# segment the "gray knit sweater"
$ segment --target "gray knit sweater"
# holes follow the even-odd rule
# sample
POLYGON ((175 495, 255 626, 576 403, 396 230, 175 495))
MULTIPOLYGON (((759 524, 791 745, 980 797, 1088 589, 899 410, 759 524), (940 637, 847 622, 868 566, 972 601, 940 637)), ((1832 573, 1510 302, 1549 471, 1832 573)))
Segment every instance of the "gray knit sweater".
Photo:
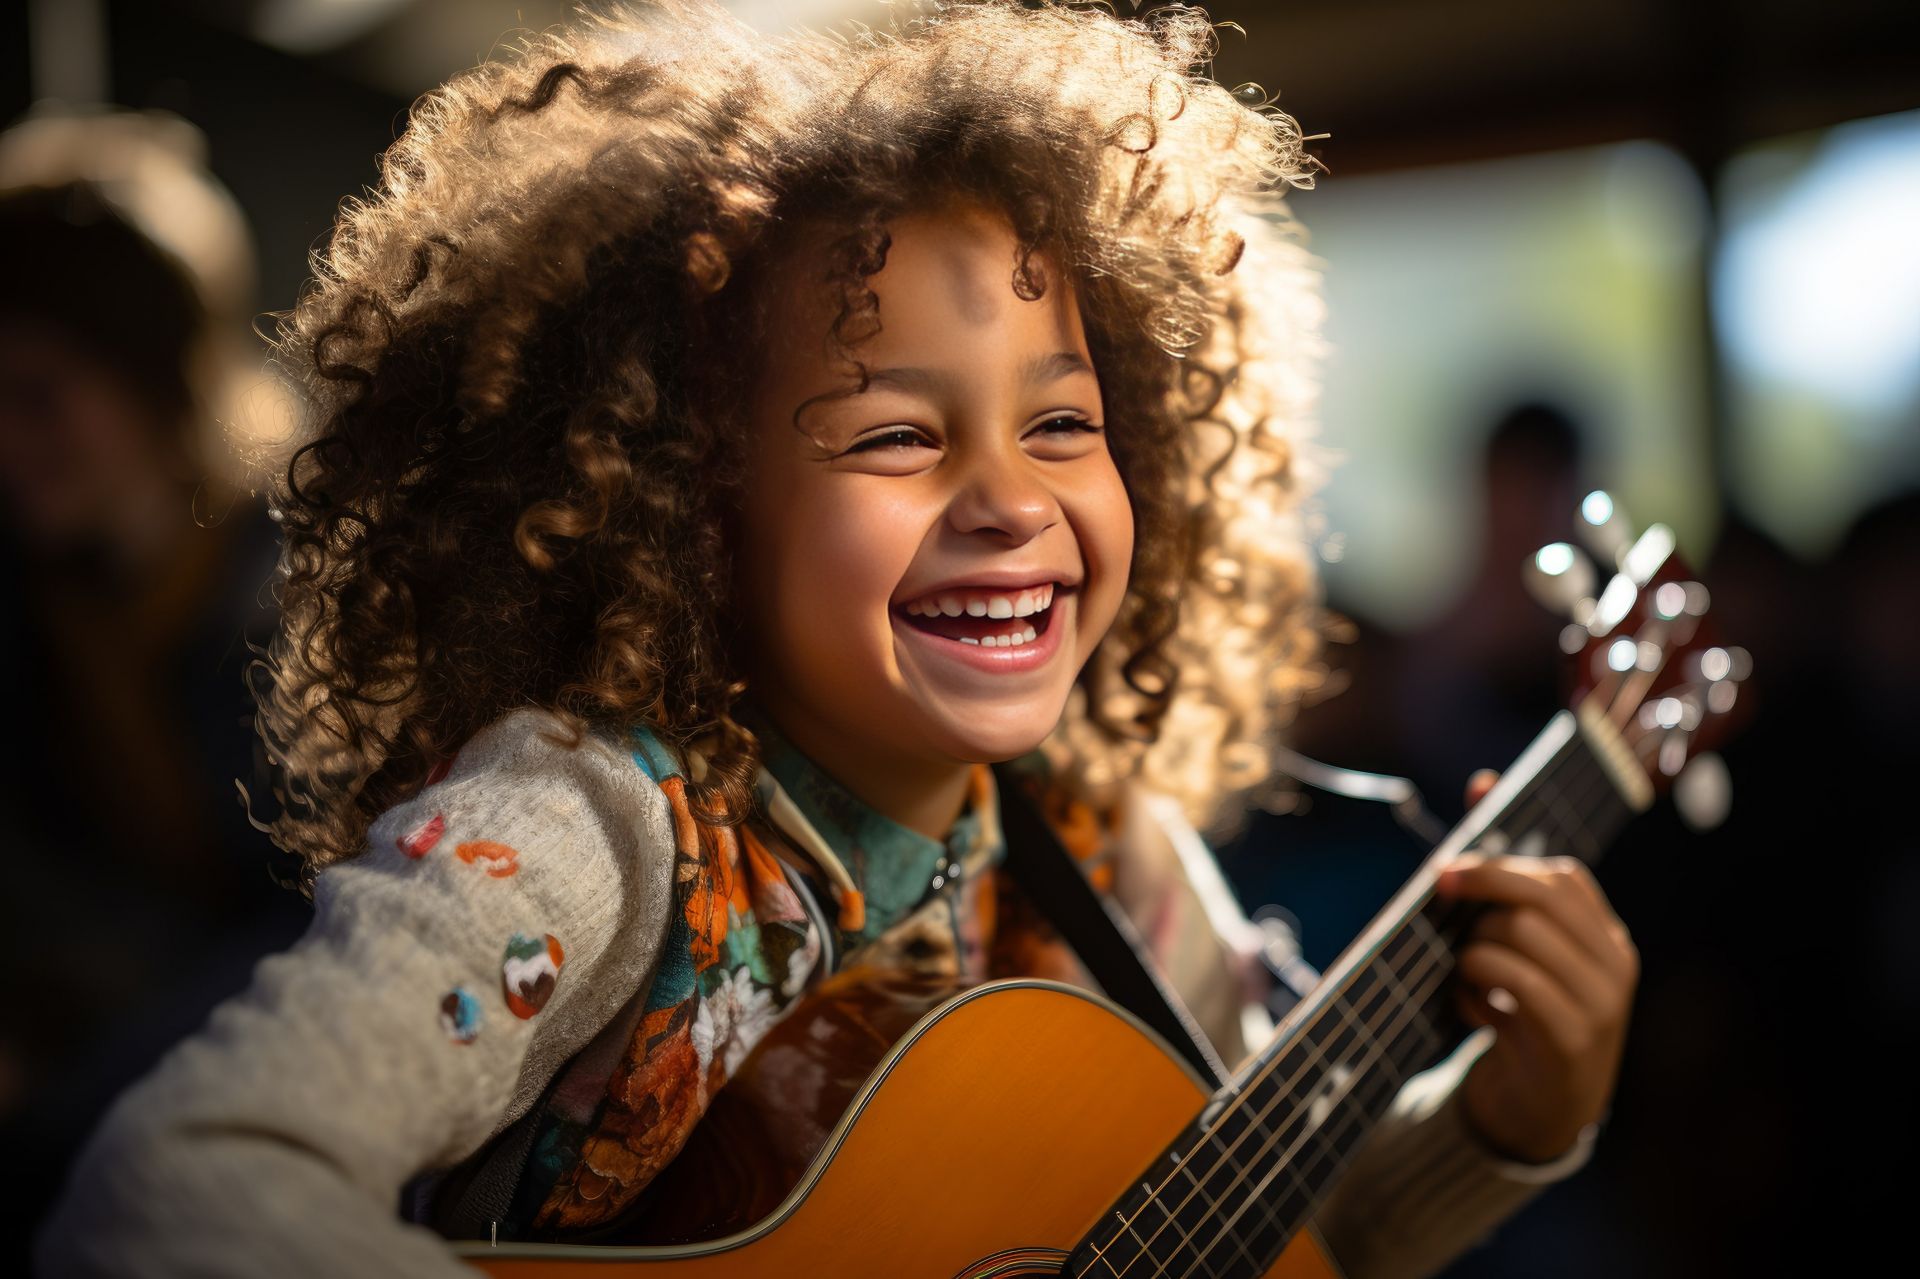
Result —
MULTIPOLYGON (((674 841, 668 798, 618 743, 594 736, 572 751, 549 740, 555 726, 545 712, 522 710, 500 719, 469 742, 430 800, 401 804, 374 821, 364 853, 319 875, 313 924, 294 949, 261 961, 252 983, 111 1108, 77 1162, 63 1198, 37 1238, 37 1267, 47 1276, 455 1276, 471 1274, 437 1236, 398 1217, 400 1187, 420 1171, 456 1164, 526 1111, 561 1065, 582 1049, 647 979, 668 928, 674 841), (498 990, 502 937, 566 937, 565 973, 536 1017, 511 1016, 492 999, 482 1031, 450 1045, 445 998, 452 990, 498 990), (403 841, 433 815, 518 851, 511 878, 493 878, 454 857, 409 859, 403 841)), ((1409 1084, 1320 1217, 1323 1236, 1353 1279, 1393 1279, 1430 1273, 1497 1224, 1545 1184, 1584 1163, 1590 1138, 1556 1164, 1537 1168, 1500 1162, 1477 1145, 1459 1117, 1457 1083, 1482 1045, 1473 1044, 1409 1084)), ((1229 1061, 1243 1049, 1236 1024, 1201 1021, 1229 1061)), ((1194 990, 1189 1001, 1198 1016, 1215 992, 1194 990)))

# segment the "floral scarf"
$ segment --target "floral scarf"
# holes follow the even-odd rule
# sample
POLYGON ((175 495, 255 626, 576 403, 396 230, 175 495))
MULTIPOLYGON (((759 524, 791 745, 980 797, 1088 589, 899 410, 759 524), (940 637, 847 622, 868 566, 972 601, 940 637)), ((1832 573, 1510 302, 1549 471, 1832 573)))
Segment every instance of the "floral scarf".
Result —
MULTIPOLYGON (((995 872, 1004 854, 993 770, 979 763, 970 774, 967 806, 944 841, 934 841, 877 813, 821 770, 764 721, 754 722, 765 753, 757 801, 747 821, 731 829, 703 826, 690 813, 683 770, 675 754, 644 729, 633 732, 633 759, 664 792, 672 809, 675 834, 674 910, 652 980, 560 1073, 547 1096, 527 1167, 500 1232, 504 1238, 563 1238, 613 1221, 679 1153, 710 1102, 752 1048, 813 983, 853 962, 910 964, 966 984, 1006 975, 1044 976, 1087 984, 1085 969, 1045 923, 995 872)), ((1088 863, 1096 886, 1111 869, 1098 864, 1105 842, 1090 809, 1046 794, 1043 758, 1036 753, 1016 765, 1067 846, 1088 863)))

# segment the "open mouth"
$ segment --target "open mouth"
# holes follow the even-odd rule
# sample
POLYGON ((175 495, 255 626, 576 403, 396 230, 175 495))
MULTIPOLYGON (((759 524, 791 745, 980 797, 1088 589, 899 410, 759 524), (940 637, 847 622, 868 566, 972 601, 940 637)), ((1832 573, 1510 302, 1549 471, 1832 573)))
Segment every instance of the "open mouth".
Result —
POLYGON ((956 615, 949 609, 936 616, 923 611, 910 613, 905 606, 895 607, 895 615, 905 624, 919 631, 963 644, 985 648, 1018 648, 1035 642, 1048 632, 1058 604, 1073 589, 1057 583, 1050 586, 1045 604, 1022 616, 992 617, 963 610, 956 615))

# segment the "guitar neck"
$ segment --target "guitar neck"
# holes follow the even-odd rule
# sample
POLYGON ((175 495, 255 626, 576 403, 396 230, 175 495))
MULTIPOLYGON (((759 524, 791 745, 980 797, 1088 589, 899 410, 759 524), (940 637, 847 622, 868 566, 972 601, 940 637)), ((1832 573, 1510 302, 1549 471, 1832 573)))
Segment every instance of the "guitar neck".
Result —
POLYGON ((1267 1046, 1244 1065, 1075 1253, 1117 1263, 1144 1256, 1161 1265, 1202 1265, 1221 1275, 1260 1275, 1312 1216, 1407 1079, 1447 1056, 1465 1036, 1448 989, 1455 945, 1473 919, 1473 908, 1436 899, 1432 891, 1440 868, 1472 849, 1520 854, 1568 853, 1592 862, 1628 819, 1651 802, 1650 788, 1610 727, 1597 718, 1564 711, 1536 738, 1486 798, 1435 848, 1414 876, 1330 968, 1319 986, 1286 1017, 1267 1046), (1170 1218, 1177 1230, 1135 1230, 1126 1223, 1166 1224, 1170 1218))

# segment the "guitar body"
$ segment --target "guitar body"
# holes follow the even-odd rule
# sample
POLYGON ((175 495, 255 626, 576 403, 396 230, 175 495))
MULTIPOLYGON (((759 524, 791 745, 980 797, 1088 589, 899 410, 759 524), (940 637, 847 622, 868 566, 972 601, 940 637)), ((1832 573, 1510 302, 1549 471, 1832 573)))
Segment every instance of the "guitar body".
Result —
MULTIPOLYGON (((622 1225, 653 1240, 681 1236, 680 1242, 461 1245, 465 1258, 499 1279, 588 1279, 808 1275, 901 1279, 1053 1275, 1137 1173, 1158 1158, 1208 1100, 1209 1090, 1143 1025, 1100 997, 1069 986, 1034 980, 998 981, 945 997, 897 1035, 885 1020, 916 1011, 916 991, 880 988, 848 972, 779 1023, 715 1100, 688 1146, 622 1225), (849 1100, 844 1090, 864 1046, 877 1047, 849 1100)), ((1337 1274, 1309 1231, 1301 1233, 1265 1275, 1269 1279, 1333 1279, 1337 1274)))
MULTIPOLYGON (((1101 997, 1071 986, 1031 979, 991 982, 959 992, 909 971, 851 968, 827 977, 769 1029, 731 1075, 674 1161, 606 1224, 568 1234, 566 1243, 460 1244, 459 1253, 499 1279, 577 1279, 813 1275, 900 1279, 979 1279, 1058 1274, 1083 1240, 1102 1240, 1111 1251, 1076 1263, 1074 1279, 1155 1279, 1226 1272, 1269 1279, 1337 1279, 1310 1225, 1269 1265, 1235 1240, 1277 1238, 1276 1223, 1297 1223, 1358 1144, 1400 1082, 1431 1063, 1455 1023, 1445 985, 1473 910, 1434 897, 1438 869, 1470 848, 1560 847, 1589 860, 1682 767, 1732 709, 1751 661, 1743 650, 1711 646, 1706 593, 1673 555, 1673 533, 1658 524, 1616 556, 1621 571, 1576 609, 1576 705, 1555 718, 1343 954, 1231 1081, 1241 1106, 1260 1096, 1291 1142, 1230 1143, 1229 1203, 1188 1204, 1166 1151, 1214 1141, 1227 1119, 1203 1113, 1214 1092, 1138 1020, 1101 997), (1264 1196, 1283 1166, 1303 1193, 1293 1205, 1264 1196)), ((1536 559, 1540 573, 1570 574, 1576 553, 1559 544, 1536 559)))

